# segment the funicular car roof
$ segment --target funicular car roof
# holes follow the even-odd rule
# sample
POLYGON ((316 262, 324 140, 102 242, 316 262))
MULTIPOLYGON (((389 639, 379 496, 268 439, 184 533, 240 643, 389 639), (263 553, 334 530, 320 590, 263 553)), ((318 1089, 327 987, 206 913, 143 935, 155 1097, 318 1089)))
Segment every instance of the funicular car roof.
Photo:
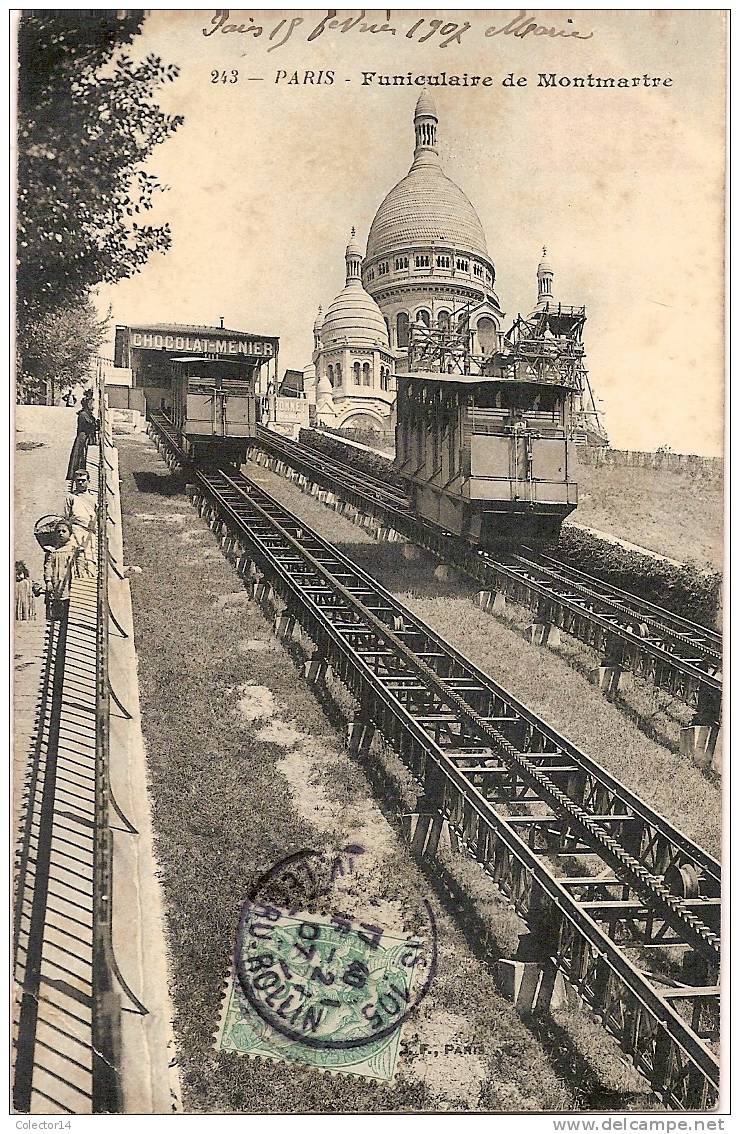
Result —
POLYGON ((174 363, 189 364, 199 363, 197 364, 227 363, 233 365, 242 365, 248 362, 251 364, 254 359, 244 357, 240 358, 235 358, 218 356, 198 355, 189 355, 183 356, 173 357, 170 361, 174 363))

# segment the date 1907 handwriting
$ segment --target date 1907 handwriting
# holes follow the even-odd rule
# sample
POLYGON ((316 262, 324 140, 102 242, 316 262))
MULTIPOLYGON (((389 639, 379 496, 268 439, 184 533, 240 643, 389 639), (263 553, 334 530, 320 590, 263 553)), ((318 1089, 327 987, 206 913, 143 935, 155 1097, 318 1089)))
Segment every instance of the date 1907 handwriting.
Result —
MULTIPOLYGON (((356 33, 374 36, 399 35, 420 44, 435 40, 438 47, 445 48, 454 43, 462 44, 463 38, 474 27, 469 21, 459 22, 436 19, 418 18, 405 29, 391 23, 391 10, 386 11, 386 21, 369 21, 364 10, 339 19, 337 10, 330 9, 307 33, 306 42, 310 43, 328 33, 346 34, 356 33)), ((203 37, 211 37, 218 33, 243 35, 255 40, 265 37, 268 53, 285 45, 306 22, 303 16, 294 15, 280 19, 272 27, 260 25, 252 16, 241 22, 232 21, 230 9, 215 10, 209 26, 202 29, 203 37)), ((488 26, 484 32, 486 39, 503 35, 522 40, 530 36, 557 39, 590 40, 595 32, 583 33, 574 27, 571 17, 562 22, 560 27, 541 24, 525 10, 520 10, 517 15, 502 26, 488 26)))

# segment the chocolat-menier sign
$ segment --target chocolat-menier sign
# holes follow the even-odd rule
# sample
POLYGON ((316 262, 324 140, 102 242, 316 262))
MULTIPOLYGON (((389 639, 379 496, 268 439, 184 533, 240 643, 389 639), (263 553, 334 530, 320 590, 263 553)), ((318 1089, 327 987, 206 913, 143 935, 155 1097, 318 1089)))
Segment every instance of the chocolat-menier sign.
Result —
MULTIPOLYGON (((255 337, 237 337, 226 332, 209 334, 200 331, 186 332, 179 329, 157 329, 133 326, 128 328, 118 328, 124 332, 121 338, 128 339, 126 345, 129 350, 162 350, 176 352, 199 354, 272 358, 275 353, 275 340, 255 337)), ((117 333, 117 345, 124 346, 117 333)))

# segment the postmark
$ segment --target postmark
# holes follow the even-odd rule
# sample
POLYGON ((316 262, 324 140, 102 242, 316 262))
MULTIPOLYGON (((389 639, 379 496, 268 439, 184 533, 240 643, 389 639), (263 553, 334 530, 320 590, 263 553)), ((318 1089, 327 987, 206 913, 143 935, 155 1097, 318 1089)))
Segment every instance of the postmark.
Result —
POLYGON ((221 1050, 282 1061, 307 1063, 321 1070, 358 1075, 389 1081, 393 1077, 399 1054, 403 1024, 414 1013, 432 985, 436 969, 436 929, 432 909, 426 901, 411 916, 414 933, 380 925, 372 910, 364 909, 355 866, 365 851, 355 844, 332 854, 306 850, 288 857, 260 877, 243 904, 216 1046, 221 1050))

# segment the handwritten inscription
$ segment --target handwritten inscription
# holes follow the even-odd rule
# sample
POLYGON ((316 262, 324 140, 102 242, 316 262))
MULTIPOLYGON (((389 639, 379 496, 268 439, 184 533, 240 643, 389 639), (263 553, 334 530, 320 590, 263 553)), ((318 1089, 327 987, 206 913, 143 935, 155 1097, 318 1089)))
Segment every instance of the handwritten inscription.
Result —
MULTIPOLYGON (((323 36, 356 34, 385 38, 398 35, 419 44, 434 42, 443 49, 455 44, 461 44, 468 33, 479 34, 482 29, 473 27, 472 22, 421 17, 407 23, 410 17, 403 14, 400 21, 394 23, 391 10, 387 10, 385 21, 368 19, 365 9, 340 17, 338 11, 331 9, 315 24, 300 15, 285 16, 272 24, 259 24, 252 15, 243 20, 232 19, 230 9, 215 10, 209 25, 202 29, 202 36, 238 35, 250 40, 262 40, 268 53, 281 48, 298 32, 309 44, 323 36)), ((553 22, 549 14, 547 23, 541 23, 526 10, 519 10, 516 16, 501 26, 490 25, 482 31, 486 39, 504 35, 521 41, 531 36, 556 39, 590 40, 595 32, 576 29, 572 17, 553 22)))

